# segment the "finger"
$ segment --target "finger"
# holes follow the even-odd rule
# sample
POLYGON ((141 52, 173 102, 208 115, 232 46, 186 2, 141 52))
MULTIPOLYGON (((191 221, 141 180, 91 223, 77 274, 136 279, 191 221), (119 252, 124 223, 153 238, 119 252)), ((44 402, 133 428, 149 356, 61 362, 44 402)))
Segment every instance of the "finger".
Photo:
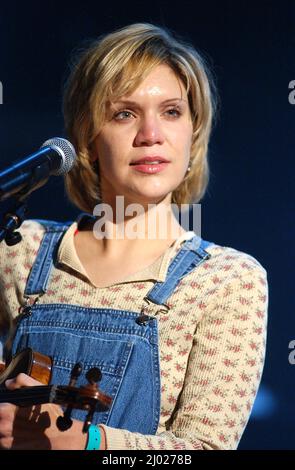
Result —
POLYGON ((15 378, 6 380, 5 383, 6 388, 10 390, 14 390, 25 386, 35 386, 42 385, 42 383, 37 381, 31 377, 23 373, 19 373, 15 378))
POLYGON ((1 403, 0 406, 0 439, 4 438, 11 437, 13 433, 13 429, 15 416, 18 408, 14 405, 6 403, 1 403))
MULTIPOLYGON (((9 403, 0 403, 0 422, 4 420, 4 421, 11 418, 12 416, 13 418, 18 408, 17 406, 9 403)), ((0 425, 0 429, 1 431, 1 427, 0 425)))

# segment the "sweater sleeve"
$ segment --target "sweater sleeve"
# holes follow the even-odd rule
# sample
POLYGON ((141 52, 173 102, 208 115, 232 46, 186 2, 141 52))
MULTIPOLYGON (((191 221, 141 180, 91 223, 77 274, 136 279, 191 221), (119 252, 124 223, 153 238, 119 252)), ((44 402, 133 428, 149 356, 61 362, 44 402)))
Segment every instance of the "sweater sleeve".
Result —
POLYGON ((2 348, 4 343, 7 338, 8 334, 12 332, 13 322, 19 312, 19 308, 24 302, 24 292, 27 278, 36 256, 44 233, 44 228, 37 221, 27 220, 22 225, 18 231, 22 234, 22 241, 16 245, 12 246, 7 246, 4 240, 0 244, 0 359, 2 359, 2 348))
POLYGON ((135 433, 102 425, 106 435, 107 449, 136 450, 168 449, 172 450, 187 449, 191 450, 214 449, 236 449, 249 418, 260 382, 264 364, 265 354, 268 299, 267 275, 265 269, 255 260, 236 275, 229 277, 211 303, 196 328, 183 387, 173 414, 166 426, 166 430, 154 436, 135 433))

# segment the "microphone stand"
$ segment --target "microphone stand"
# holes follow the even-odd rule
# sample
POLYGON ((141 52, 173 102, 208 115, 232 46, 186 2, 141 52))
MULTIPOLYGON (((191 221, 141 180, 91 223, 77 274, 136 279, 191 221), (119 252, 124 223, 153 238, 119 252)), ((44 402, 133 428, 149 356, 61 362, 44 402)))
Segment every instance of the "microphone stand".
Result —
MULTIPOLYGON (((14 205, 8 211, 4 213, 2 220, 0 223, 0 243, 4 240, 9 247, 17 244, 23 239, 20 233, 15 231, 22 225, 28 210, 27 202, 29 194, 36 189, 43 186, 49 180, 50 170, 49 163, 46 162, 36 167, 30 176, 30 180, 26 187, 16 193, 14 205)), ((19 175, 14 181, 2 184, 2 189, 0 201, 12 196, 11 188, 18 183, 24 175, 19 175)), ((25 175, 26 179, 27 175, 25 175)))
POLYGON ((25 201, 17 200, 12 208, 5 212, 0 223, 0 244, 4 239, 8 246, 12 246, 17 244, 23 239, 20 233, 15 231, 20 227, 24 220, 26 216, 28 210, 27 203, 27 199, 23 200, 25 201))

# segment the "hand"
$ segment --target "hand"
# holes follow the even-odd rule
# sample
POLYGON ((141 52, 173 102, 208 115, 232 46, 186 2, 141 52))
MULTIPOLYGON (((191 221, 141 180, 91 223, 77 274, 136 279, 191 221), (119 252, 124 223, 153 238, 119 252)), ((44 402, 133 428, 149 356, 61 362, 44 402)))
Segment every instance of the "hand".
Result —
MULTIPOLYGON (((56 421, 57 417, 63 414, 61 408, 57 405, 50 404, 42 405, 36 405, 29 407, 18 407, 14 405, 6 403, 0 404, 0 449, 22 449, 47 450, 51 449, 56 450, 68 450, 66 449, 80 450, 85 449, 87 438, 87 434, 82 433, 83 422, 74 419, 71 428, 63 432, 58 429, 56 425, 56 421)), ((9 390, 14 390, 26 386, 30 386, 43 385, 25 374, 20 374, 14 379, 6 380, 5 385, 9 390)))

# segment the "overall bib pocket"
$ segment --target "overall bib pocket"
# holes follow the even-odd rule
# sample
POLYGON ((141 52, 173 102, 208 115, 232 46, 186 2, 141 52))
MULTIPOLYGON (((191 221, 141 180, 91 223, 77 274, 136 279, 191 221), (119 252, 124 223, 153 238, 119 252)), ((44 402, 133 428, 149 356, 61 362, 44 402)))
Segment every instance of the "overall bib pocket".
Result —
MULTIPOLYGON (((77 382, 77 387, 86 382, 85 374, 92 366, 101 369, 102 379, 98 385, 102 392, 112 397, 112 403, 109 410, 95 413, 93 422, 107 424, 114 427, 127 429, 136 432, 155 433, 157 428, 160 404, 160 385, 158 361, 158 346, 152 342, 157 334, 157 320, 152 320, 153 325, 144 328, 136 323, 137 313, 124 311, 109 311, 101 309, 86 309, 77 306, 52 304, 40 305, 36 304, 32 308, 31 315, 21 320, 16 331, 14 342, 13 354, 27 347, 53 358, 53 370, 51 383, 58 385, 68 385, 71 371, 77 361, 83 365, 83 371, 77 382)), ((83 420, 86 415, 86 411, 76 410, 72 414, 73 418, 83 420)))

